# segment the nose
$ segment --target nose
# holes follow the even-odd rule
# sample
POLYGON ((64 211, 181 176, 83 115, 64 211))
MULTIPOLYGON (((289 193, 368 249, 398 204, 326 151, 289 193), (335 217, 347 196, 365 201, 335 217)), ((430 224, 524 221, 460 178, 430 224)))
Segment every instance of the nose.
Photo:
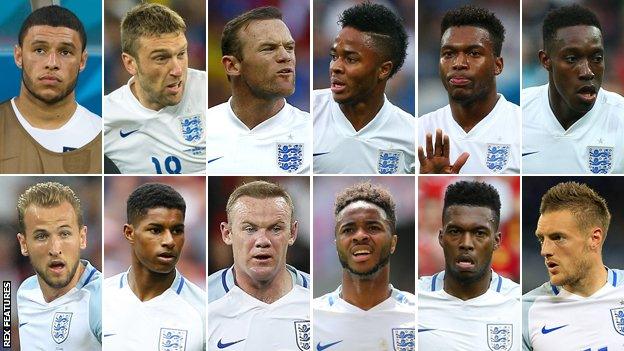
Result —
POLYGON ((585 59, 583 59, 579 64, 579 78, 582 80, 590 80, 594 79, 594 74, 590 66, 589 60, 585 59))
POLYGON ((181 59, 175 58, 172 60, 173 64, 173 65, 171 69, 170 74, 175 77, 179 77, 182 76, 183 70, 184 69, 183 60, 181 59))
POLYGON ((463 52, 459 52, 453 60, 452 65, 453 69, 459 70, 460 69, 467 69, 468 67, 467 56, 463 52))
POLYGON ((46 64, 46 69, 58 69, 58 62, 57 53, 53 51, 48 55, 48 60, 46 64))
POLYGON ((165 229, 162 234, 161 237, 161 246, 166 247, 170 249, 174 247, 175 247, 175 242, 173 239, 173 235, 169 229, 165 229))
POLYGON ((280 45, 277 50, 276 55, 277 53, 277 61, 281 63, 282 62, 287 62, 291 61, 294 55, 294 53, 289 52, 284 46, 280 45))
POLYGON ((541 245, 540 255, 543 257, 549 257, 553 255, 552 250, 552 245, 550 240, 546 239, 544 239, 541 245))
POLYGON ((362 227, 358 227, 355 233, 352 238, 353 242, 364 243, 368 242, 370 239, 370 233, 363 228, 362 227))
POLYGON ((266 230, 259 230, 255 242, 255 247, 260 248, 266 248, 271 246, 271 242, 268 237, 271 234, 267 233, 267 230, 266 230))
POLYGON ((59 256, 61 253, 61 238, 55 235, 51 235, 50 238, 49 255, 52 256, 59 256))
POLYGON ((329 65, 330 73, 343 73, 344 71, 344 66, 343 62, 340 58, 336 58, 336 59, 330 61, 330 67, 329 65))
POLYGON ((470 232, 466 232, 461 235, 459 244, 459 248, 461 249, 470 251, 474 249, 473 237, 470 232))

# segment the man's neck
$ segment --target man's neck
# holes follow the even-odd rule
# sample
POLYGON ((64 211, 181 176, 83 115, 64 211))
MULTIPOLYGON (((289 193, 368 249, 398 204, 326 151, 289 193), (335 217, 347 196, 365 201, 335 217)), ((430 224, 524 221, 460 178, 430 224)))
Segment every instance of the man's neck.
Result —
POLYGON ((236 285, 248 294, 265 303, 270 304, 278 300, 287 294, 292 290, 295 283, 287 269, 284 267, 274 278, 264 282, 253 281, 249 276, 240 273, 234 265, 234 279, 236 285))
POLYGON ((462 128, 467 133, 490 113, 494 109, 499 98, 495 88, 482 99, 481 99, 467 103, 463 103, 449 99, 449 103, 453 118, 462 128))
POLYGON ((351 273, 347 270, 343 269, 342 287, 341 298, 350 304, 358 307, 363 310, 369 310, 389 298, 391 294, 391 289, 389 283, 389 266, 387 265, 369 279, 364 279, 351 273))
POLYGON ((383 89, 379 92, 373 92, 367 100, 351 103, 344 103, 338 104, 341 110, 356 131, 360 130, 373 120, 383 106, 384 100, 383 89))
POLYGON ((79 261, 78 266, 74 275, 69 283, 64 287, 58 289, 48 286, 46 282, 37 275, 37 278, 45 301, 48 303, 62 296, 68 292, 76 286, 86 267, 79 261))
POLYGON ((492 277, 492 272, 490 268, 479 280, 473 282, 467 283, 462 282, 449 274, 447 268, 444 278, 444 283, 443 288, 445 292, 464 301, 483 295, 489 288, 492 277))
POLYGON ((74 114, 77 108, 77 104, 74 98, 74 92, 68 95, 62 100, 52 104, 49 104, 35 97, 23 86, 22 87, 19 96, 15 99, 15 103, 20 113, 28 122, 32 126, 36 128, 51 130, 58 129, 65 125, 74 114))
POLYGON ((578 112, 573 110, 567 105, 563 99, 556 99, 552 96, 558 96, 555 85, 551 82, 549 85, 548 95, 549 105, 551 110, 560 124, 563 128, 565 130, 569 129, 572 125, 587 113, 578 112))
POLYGON ((592 266, 591 266, 589 270, 583 272, 583 277, 573 285, 564 285, 563 288, 567 291, 579 296, 586 297, 591 296, 605 285, 608 277, 608 273, 601 260, 592 266))
POLYGON ((158 273, 150 271, 137 260, 132 265, 127 277, 129 286, 138 299, 142 301, 147 301, 159 296, 168 289, 172 285, 176 275, 176 271, 175 269, 168 273, 158 273))
POLYGON ((245 94, 237 93, 231 97, 231 107, 237 118, 251 130, 263 122, 276 115, 285 105, 285 99, 281 97, 270 98, 264 99, 257 97, 252 94, 245 94))

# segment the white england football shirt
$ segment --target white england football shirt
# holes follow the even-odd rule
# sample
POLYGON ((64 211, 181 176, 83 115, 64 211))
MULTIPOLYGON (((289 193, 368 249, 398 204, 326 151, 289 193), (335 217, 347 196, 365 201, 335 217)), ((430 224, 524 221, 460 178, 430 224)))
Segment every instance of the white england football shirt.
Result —
POLYGON ((170 288, 158 296, 146 301, 140 301, 129 287, 127 277, 128 272, 121 273, 104 280, 103 319, 103 347, 108 350, 149 350, 192 351, 205 350, 205 294, 203 290, 186 279, 176 269, 176 276, 170 288))
POLYGON ((607 281, 602 288, 589 297, 582 297, 571 293, 558 286, 553 285, 547 282, 523 296, 523 350, 531 350, 536 351, 557 349, 563 351, 601 351, 624 350, 624 271, 608 269, 607 281))
POLYGON ((116 165, 122 173, 149 174, 170 174, 201 173, 205 172, 206 134, 206 126, 205 122, 207 79, 206 72, 188 69, 187 78, 181 102, 174 106, 168 106, 156 111, 146 108, 139 102, 130 89, 133 77, 128 83, 104 97, 104 152, 116 165))
POLYGON ((521 349, 521 324, 520 285, 492 271, 492 278, 489 289, 482 295, 465 301, 451 295, 444 291, 443 287, 444 271, 432 276, 422 277, 419 281, 418 331, 419 343, 419 350, 427 351, 432 350, 495 350, 505 351, 521 349))
POLYGON ((85 265, 85 269, 76 286, 65 294, 48 303, 44 298, 37 277, 33 276, 27 279, 22 283, 17 292, 17 303, 18 311, 20 344, 22 350, 63 350, 67 351, 80 350, 101 350, 102 315, 101 310, 101 273, 94 268, 88 261, 81 260, 81 264, 85 265))
POLYGON ((311 340, 309 310, 309 276, 288 266, 289 271, 293 280, 293 287, 291 291, 276 301, 270 304, 265 303, 248 294, 234 284, 232 268, 222 270, 211 275, 208 280, 210 296, 209 301, 208 350, 249 351, 311 350, 311 340))
POLYGON ((591 110, 565 131, 554 115, 549 104, 548 85, 523 89, 521 97, 523 104, 523 138, 522 157, 523 173, 558 173, 577 174, 592 173, 596 174, 619 173, 624 173, 624 97, 600 88, 595 103, 591 110))
POLYGON ((208 110, 207 163, 207 172, 213 174, 264 174, 271 175, 297 173, 309 173, 311 160, 311 124, 309 114, 287 103, 278 113, 250 130, 234 113, 230 105, 231 99, 208 110))
POLYGON ((449 104, 433 112, 421 116, 418 120, 419 126, 419 144, 426 151, 425 133, 431 133, 435 142, 435 129, 440 129, 450 137, 450 160, 454 163, 458 156, 467 151, 470 155, 466 163, 459 172, 463 174, 520 173, 520 146, 521 110, 519 106, 507 101, 502 94, 498 94, 499 98, 491 112, 487 115, 467 133, 454 119, 449 104))
POLYGON ((385 174, 415 173, 415 118, 394 105, 384 96, 384 104, 378 113, 368 124, 357 132, 333 99, 330 89, 314 90, 314 116, 313 120, 314 138, 313 165, 314 173, 385 174))
POLYGON ((12 108, 18 120, 24 129, 42 146, 46 149, 58 153, 71 151, 87 144, 97 137, 101 133, 102 127, 102 119, 82 106, 78 104, 74 113, 64 125, 57 129, 44 129, 33 127, 20 112, 15 103, 15 97, 11 101, 12 108))
POLYGON ((363 310, 356 306, 350 304, 341 298, 341 285, 337 290, 314 300, 313 305, 313 314, 314 350, 343 351, 361 350, 388 351, 398 350, 403 351, 415 351, 415 296, 411 293, 397 290, 390 286, 392 290, 390 297, 369 310, 363 310))

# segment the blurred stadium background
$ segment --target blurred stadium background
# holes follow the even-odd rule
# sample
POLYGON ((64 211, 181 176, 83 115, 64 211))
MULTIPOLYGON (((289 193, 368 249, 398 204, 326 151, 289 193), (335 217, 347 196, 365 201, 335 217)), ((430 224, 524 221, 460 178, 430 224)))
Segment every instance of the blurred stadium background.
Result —
POLYGON ((17 307, 15 299, 19 285, 27 278, 35 274, 28 257, 22 256, 16 236, 18 231, 17 216, 17 199, 29 186, 42 182, 54 181, 69 186, 74 191, 81 201, 84 223, 88 227, 87 238, 87 248, 81 252, 81 257, 87 260, 100 271, 102 270, 101 257, 101 230, 102 226, 101 219, 101 177, 97 176, 47 177, 15 177, 7 176, 2 178, 2 187, 0 187, 0 197, 6 200, 0 203, 0 275, 3 281, 11 281, 12 323, 11 339, 12 349, 19 350, 17 307))
POLYGON ((617 269, 624 269, 624 257, 622 253, 624 249, 624 237, 621 233, 624 229, 624 219, 622 215, 624 208, 622 201, 624 197, 624 178, 615 176, 605 177, 574 177, 552 176, 545 177, 525 176, 522 181, 523 192, 522 199, 523 216, 522 221, 523 227, 522 260, 523 264, 522 277, 523 294, 541 285, 549 279, 544 262, 544 258, 540 256, 540 246, 535 234, 539 213, 541 198, 548 189, 557 184, 568 181, 574 181, 586 184, 605 199, 611 213, 611 222, 603 249, 603 262, 607 267, 617 269))
MULTIPOLYGON (((313 78, 313 89, 324 89, 329 88, 329 65, 330 61, 329 52, 340 27, 337 23, 339 15, 346 9, 364 1, 358 0, 314 0, 314 9, 313 78)), ((415 44, 415 0, 379 0, 373 2, 385 5, 403 18, 404 24, 409 37, 408 53, 401 71, 389 80, 386 89, 386 95, 391 102, 410 114, 415 115, 415 92, 414 88, 415 68, 414 48, 415 44)))
POLYGON ((313 292, 315 298, 333 291, 341 284, 342 276, 342 267, 338 259, 334 238, 335 226, 334 207, 336 195, 346 188, 357 183, 365 181, 380 185, 388 189, 393 196, 396 205, 397 229, 398 240, 396 250, 390 261, 391 272, 390 283, 397 289, 414 293, 415 289, 414 259, 415 247, 415 225, 414 176, 370 177, 344 176, 339 177, 333 176, 315 176, 314 181, 314 261, 313 292))
POLYGON ((548 11, 557 7, 574 4, 580 4, 589 8, 596 14, 602 26, 603 42, 605 49, 605 69, 602 87, 608 90, 624 95, 624 65, 620 64, 624 61, 624 0, 605 0, 599 1, 579 0, 575 1, 565 0, 523 0, 522 58, 523 62, 523 88, 546 84, 548 80, 547 71, 540 65, 537 52, 543 48, 542 33, 542 23, 548 11))
MULTIPOLYGON (((79 75, 78 82, 75 90, 77 102, 99 116, 102 114, 101 100, 102 64, 102 47, 101 36, 102 14, 100 10, 102 5, 101 0, 60 0, 60 5, 74 12, 84 25, 87 37, 87 47, 88 57, 86 67, 79 75)), ((31 12, 31 4, 29 0, 3 1, 0 13, 0 72, 5 83, 0 86, 0 101, 5 101, 19 94, 21 82, 21 70, 14 64, 13 49, 18 42, 18 36, 22 23, 31 12)))
POLYGON ((104 250, 105 254, 104 265, 104 274, 107 278, 127 270, 131 263, 130 247, 123 234, 123 226, 126 222, 126 206, 127 198, 134 189, 143 183, 154 182, 168 184, 181 194, 186 203, 185 228, 185 242, 183 251, 177 264, 177 269, 186 277, 205 291, 205 281, 206 235, 205 220, 206 216, 205 177, 201 176, 161 177, 156 176, 146 177, 133 177, 105 176, 104 181, 105 194, 104 199, 105 208, 104 217, 104 250))
POLYGON ((444 194, 448 185, 463 180, 476 180, 490 184, 498 190, 501 201, 501 217, 499 229, 502 234, 502 246, 493 253, 492 267, 498 273, 519 283, 520 277, 520 176, 474 177, 444 176, 420 176, 419 181, 418 203, 419 209, 418 215, 419 231, 418 251, 419 263, 419 276, 429 276, 445 269, 443 251, 438 241, 438 234, 442 224, 442 212, 444 200, 444 194))
POLYGON ((447 11, 469 4, 485 8, 495 13, 506 29, 505 38, 501 54, 504 60, 503 72, 497 78, 497 90, 504 95, 507 100, 519 104, 520 86, 520 0, 480 0, 476 1, 458 0, 447 0, 443 1, 419 1, 419 30, 418 65, 419 69, 418 76, 418 115, 422 115, 436 110, 448 104, 448 95, 439 78, 440 29, 442 18, 447 11))
MULTIPOLYGON (((128 82, 131 77, 122 64, 121 55, 120 28, 121 19, 128 10, 142 2, 138 0, 106 0, 104 4, 104 69, 105 73, 104 82, 104 94, 108 94, 128 82)), ((205 18, 206 8, 205 0, 146 0, 143 2, 159 3, 169 7, 178 13, 184 20, 187 26, 186 35, 188 47, 189 68, 206 71, 206 47, 205 18)))
POLYGON ((221 236, 220 227, 220 222, 227 222, 226 206, 229 196, 237 186, 257 180, 263 180, 279 184, 287 190, 293 201, 295 208, 295 217, 298 222, 298 236, 293 246, 288 248, 287 263, 304 272, 310 272, 310 198, 309 189, 310 177, 306 176, 271 177, 224 177, 210 176, 208 183, 208 229, 208 247, 209 251, 208 260, 208 273, 211 274, 221 269, 227 268, 233 265, 232 248, 224 243, 221 236))
POLYGON ((256 7, 269 6, 274 6, 280 9, 283 14, 283 19, 296 43, 295 49, 297 62, 296 69, 295 93, 291 96, 286 98, 289 103, 305 111, 310 111, 309 100, 310 64, 309 60, 310 46, 309 0, 242 0, 232 1, 210 0, 208 15, 208 45, 209 51, 208 64, 209 84, 208 105, 211 107, 227 101, 231 95, 230 87, 221 62, 221 36, 223 28, 228 21, 243 13, 256 7))

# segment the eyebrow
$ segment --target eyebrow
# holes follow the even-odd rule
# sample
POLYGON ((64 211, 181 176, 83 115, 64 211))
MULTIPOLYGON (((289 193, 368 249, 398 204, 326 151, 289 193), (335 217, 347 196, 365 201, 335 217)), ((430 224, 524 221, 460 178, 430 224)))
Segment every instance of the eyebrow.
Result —
MULTIPOLYGON (((49 41, 41 40, 36 40, 31 43, 32 46, 42 44, 46 45, 50 45, 50 43, 49 41)), ((77 48, 76 47, 73 42, 69 41, 64 41, 59 44, 62 46, 68 46, 73 48, 77 48)))

